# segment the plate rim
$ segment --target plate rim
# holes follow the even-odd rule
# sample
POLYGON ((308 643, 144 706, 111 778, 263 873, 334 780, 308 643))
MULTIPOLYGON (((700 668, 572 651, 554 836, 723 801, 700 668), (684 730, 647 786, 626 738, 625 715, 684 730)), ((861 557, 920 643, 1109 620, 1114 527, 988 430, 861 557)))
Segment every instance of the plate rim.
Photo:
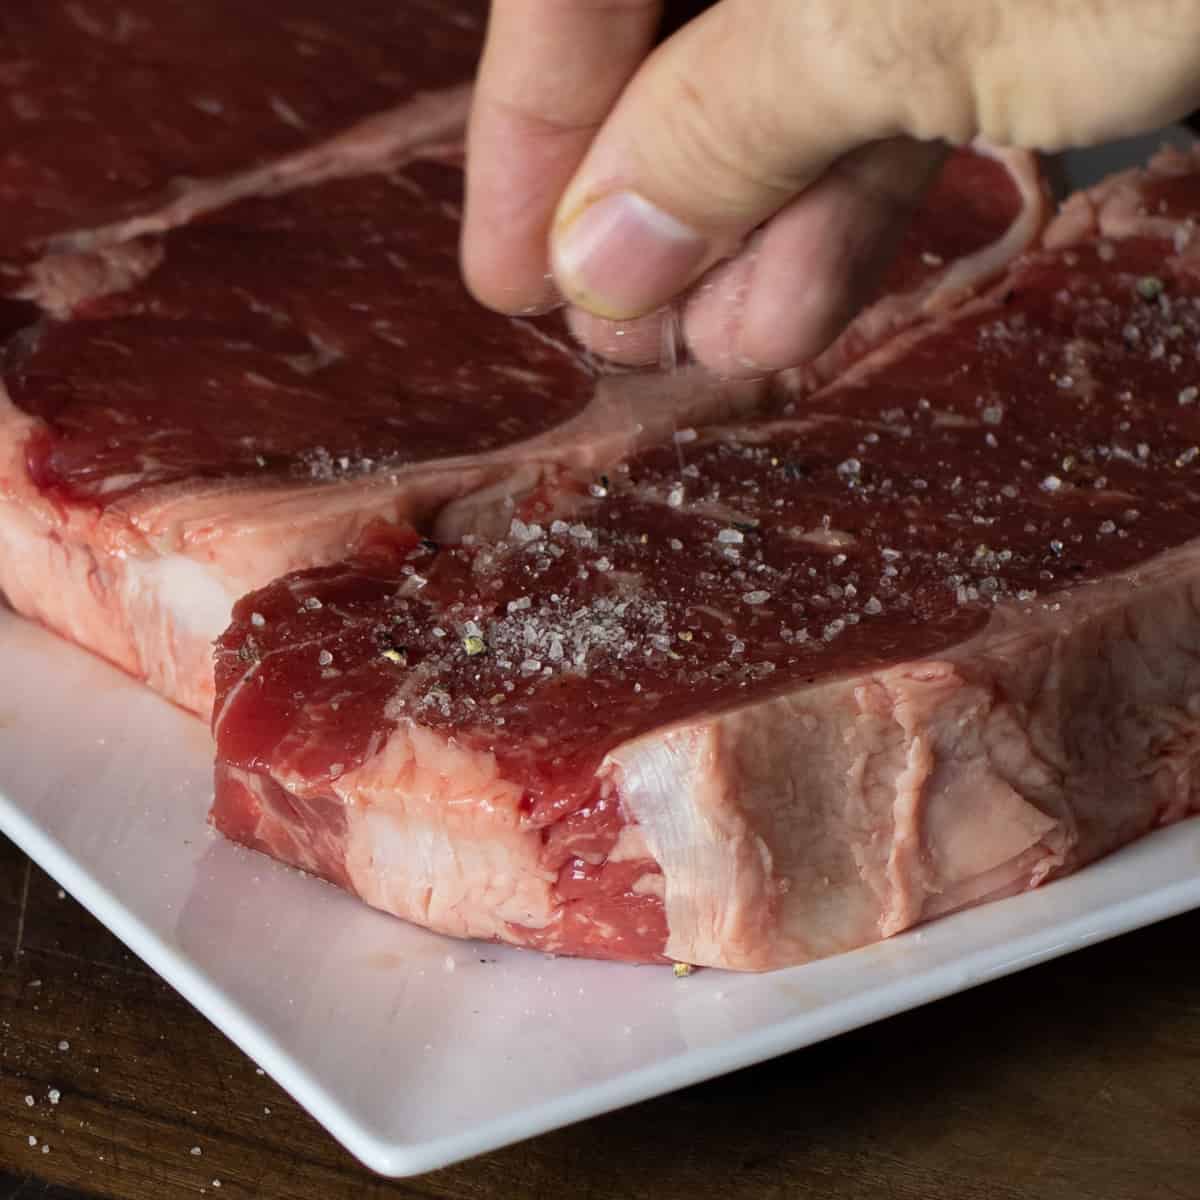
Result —
MULTIPOLYGON (((0 794, 0 831, 247 1055, 273 1077, 310 1115, 367 1168, 387 1178, 413 1177, 594 1117, 788 1054, 1200 907, 1200 876, 1173 881, 984 948, 855 995, 731 1037, 719 1046, 690 1049, 608 1080, 578 1088, 567 1097, 535 1102, 462 1131, 433 1138, 398 1139, 373 1132, 245 1011, 239 1000, 221 994, 205 974, 107 890, 92 872, 18 806, 0 794)), ((1151 833, 1093 865, 1117 864, 1128 851, 1200 830, 1199 816, 1151 833)), ((970 921, 974 913, 1071 887, 1081 876, 1078 872, 1026 893, 942 918, 937 923, 970 921)), ((920 926, 888 940, 896 946, 923 933, 920 926)))

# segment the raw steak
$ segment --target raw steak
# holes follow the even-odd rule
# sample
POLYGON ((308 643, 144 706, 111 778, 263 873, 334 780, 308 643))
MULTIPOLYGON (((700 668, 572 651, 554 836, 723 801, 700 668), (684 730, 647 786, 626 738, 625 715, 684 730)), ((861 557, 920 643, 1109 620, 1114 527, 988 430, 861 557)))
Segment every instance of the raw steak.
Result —
POLYGON ((513 459, 582 465, 615 460, 641 439, 660 436, 678 419, 720 411, 756 389, 692 388, 683 380, 600 380, 554 331, 554 322, 509 320, 477 307, 458 280, 457 251, 461 171, 455 166, 421 160, 384 174, 329 181, 279 196, 250 199, 165 235, 158 266, 140 285, 76 305, 72 321, 40 320, 11 339, 3 356, 0 584, 14 606, 120 664, 181 704, 208 714, 212 691, 211 647, 238 596, 288 570, 342 558, 377 527, 427 519, 450 499, 514 474, 513 459))
POLYGON ((515 322, 480 311, 459 283, 457 252, 462 132, 486 4, 353 0, 337 9, 296 0, 254 11, 223 0, 208 4, 64 2, 8 8, 1 18, 12 90, 1 114, 0 203, 9 214, 0 245, 0 336, 6 339, 0 395, 0 587, 14 606, 114 661, 183 705, 208 714, 212 695, 210 647, 237 596, 285 571, 339 558, 393 526, 442 517, 453 529, 560 467, 607 463, 688 420, 726 416, 756 400, 759 386, 720 387, 697 379, 603 379, 562 337, 557 319, 515 322), (445 508, 467 492, 472 503, 445 508))
POLYGON ((1075 233, 1056 226, 1055 246, 1023 258, 989 296, 879 351, 830 388, 778 420, 686 431, 606 472, 531 498, 502 540, 384 545, 346 564, 295 574, 241 600, 217 655, 215 826, 231 837, 336 882, 376 906, 446 933, 499 939, 562 953, 764 970, 860 946, 946 912, 1038 885, 1196 810, 1200 492, 1200 280, 1192 229, 1200 210, 1200 158, 1166 157, 1149 176, 1123 178, 1069 208, 1075 233))
POLYGON ((120 241, 123 222, 166 208, 181 213, 197 185, 212 202, 214 182, 258 168, 268 171, 288 154, 307 150, 363 119, 432 90, 449 88, 471 78, 487 9, 484 0, 457 0, 453 7, 429 1, 348 0, 335 9, 317 0, 256 4, 228 0, 9 0, 0 12, 0 78, 5 86, 0 115, 0 292, 29 291, 28 266, 49 250, 96 243, 95 227, 109 227, 101 241, 120 241))
MULTIPOLYGON (((681 426, 726 419, 760 404, 762 384, 723 385, 696 372, 638 376, 597 373, 563 338, 558 320, 506 320, 474 306, 458 279, 461 130, 468 96, 464 85, 412 97, 412 77, 392 78, 402 104, 310 146, 295 148, 291 133, 277 143, 284 156, 182 187, 172 199, 126 187, 120 204, 56 208, 57 233, 14 235, 7 252, 21 268, 22 294, 38 302, 0 312, 0 332, 10 334, 0 367, 0 586, 14 607, 110 659, 185 707, 208 714, 212 697, 211 647, 237 597, 287 571, 338 560, 387 527, 414 524, 443 536, 507 528, 514 494, 553 486, 563 468, 603 467, 681 426), (114 218, 109 224, 66 232, 65 224, 114 218)), ((304 55, 272 62, 231 111, 229 158, 196 163, 185 157, 170 173, 227 166, 252 152, 264 109, 277 124, 271 70, 303 68, 304 55)), ((354 5, 341 42, 325 26, 324 43, 362 47, 382 10, 354 5)), ((949 219, 927 222, 947 260, 976 248, 949 219)), ((99 43, 106 69, 157 28, 126 18, 126 44, 99 43)), ((461 39, 460 69, 474 51, 474 34, 444 13, 425 36, 461 39)), ((1001 205, 1015 229, 1040 219, 1037 204, 1013 212, 1001 205)), ((421 68, 419 83, 445 83, 449 67, 421 68)), ((1011 199, 1026 193, 989 175, 991 189, 1011 199)), ((136 128, 127 147, 131 162, 147 152, 136 128)), ((174 161, 164 117, 160 162, 174 161)), ((315 134, 328 134, 333 117, 308 119, 315 134)), ((1015 179, 1027 159, 1005 159, 1015 179)))

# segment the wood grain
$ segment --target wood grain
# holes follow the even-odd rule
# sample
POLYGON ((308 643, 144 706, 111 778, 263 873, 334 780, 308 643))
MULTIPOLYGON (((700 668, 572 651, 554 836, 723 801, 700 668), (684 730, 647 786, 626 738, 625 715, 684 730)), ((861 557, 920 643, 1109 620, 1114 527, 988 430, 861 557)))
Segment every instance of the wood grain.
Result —
POLYGON ((756 1068, 573 1127, 435 1174, 399 1183, 380 1180, 355 1163, 266 1076, 7 842, 0 838, 0 1200, 68 1200, 83 1196, 135 1200, 204 1196, 221 1200, 381 1200, 394 1197, 667 1200, 835 1198, 906 1200, 1152 1200, 1200 1200, 1200 929, 1198 912, 756 1068))

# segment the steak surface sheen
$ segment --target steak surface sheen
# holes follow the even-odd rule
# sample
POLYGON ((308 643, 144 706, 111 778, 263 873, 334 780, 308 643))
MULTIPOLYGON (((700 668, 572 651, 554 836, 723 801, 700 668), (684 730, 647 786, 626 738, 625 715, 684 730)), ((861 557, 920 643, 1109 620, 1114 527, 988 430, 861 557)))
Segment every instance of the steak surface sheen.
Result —
POLYGON ((1200 488, 1200 255, 1192 233, 1200 213, 1200 160, 1172 153, 1069 203, 1039 250, 1022 257, 989 294, 871 354, 824 391, 755 421, 687 430, 608 469, 531 492, 501 539, 393 542, 340 565, 290 576, 240 601, 217 655, 217 827, 236 839, 340 883, 376 906, 447 933, 498 938, 555 952, 764 970, 860 946, 946 912, 1036 886, 1196 810, 1197 699, 1200 695, 1200 488))

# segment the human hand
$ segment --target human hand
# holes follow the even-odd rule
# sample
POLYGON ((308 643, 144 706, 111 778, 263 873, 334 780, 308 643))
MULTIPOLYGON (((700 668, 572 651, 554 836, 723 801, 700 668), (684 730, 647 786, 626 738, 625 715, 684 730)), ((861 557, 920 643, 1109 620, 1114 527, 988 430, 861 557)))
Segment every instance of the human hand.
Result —
POLYGON ((696 358, 726 375, 757 374, 805 362, 821 351, 869 296, 942 154, 940 143, 984 139, 1049 152, 1161 127, 1200 105, 1200 1, 1183 0, 721 0, 652 50, 664 6, 661 0, 494 0, 470 130, 463 260, 467 282, 480 301, 503 312, 537 311, 566 298, 573 330, 595 350, 626 362, 657 359, 662 307, 686 293, 683 332, 696 358))

